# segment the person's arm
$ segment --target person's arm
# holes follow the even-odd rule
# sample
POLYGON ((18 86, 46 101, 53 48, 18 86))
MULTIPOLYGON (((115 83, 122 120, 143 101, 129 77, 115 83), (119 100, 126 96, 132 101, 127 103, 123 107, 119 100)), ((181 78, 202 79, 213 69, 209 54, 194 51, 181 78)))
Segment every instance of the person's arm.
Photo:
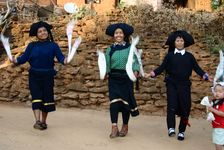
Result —
POLYGON ((57 46, 59 45, 55 43, 54 45, 55 55, 57 59, 61 64, 65 65, 67 62, 67 60, 62 53, 62 52, 59 46, 57 46))
POLYGON ((168 64, 168 56, 170 55, 167 54, 164 59, 161 65, 153 71, 151 73, 150 71, 151 77, 156 77, 156 76, 161 74, 166 68, 168 64))
POLYGON ((224 117, 224 112, 216 109, 212 107, 208 107, 208 110, 213 113, 221 117, 224 117))
POLYGON ((106 73, 108 74, 110 71, 110 55, 109 54, 111 49, 109 46, 106 50, 105 56, 106 60, 106 73))
POLYGON ((27 47, 26 48, 25 52, 19 57, 18 58, 14 58, 13 61, 14 63, 19 65, 22 64, 26 63, 30 58, 30 56, 32 49, 34 45, 34 43, 29 43, 27 47))
POLYGON ((209 79, 209 75, 201 69, 201 68, 198 64, 194 56, 192 55, 190 56, 192 56, 193 70, 200 76, 205 80, 208 80, 209 79))

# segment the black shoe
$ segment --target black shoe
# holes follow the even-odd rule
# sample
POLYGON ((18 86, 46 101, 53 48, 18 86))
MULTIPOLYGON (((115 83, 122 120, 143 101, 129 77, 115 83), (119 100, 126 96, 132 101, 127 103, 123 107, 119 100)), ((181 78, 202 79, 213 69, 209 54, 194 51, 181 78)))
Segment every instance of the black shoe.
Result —
POLYGON ((36 122, 33 126, 35 129, 44 130, 43 126, 42 128, 42 123, 40 121, 36 121, 36 122))
POLYGON ((168 133, 169 138, 170 137, 174 137, 175 135, 175 129, 173 128, 169 128, 168 133))
POLYGON ((47 129, 48 125, 47 127, 47 124, 42 122, 41 125, 44 130, 47 129))
POLYGON ((179 132, 177 138, 179 141, 183 141, 185 137, 184 136, 184 132, 180 132, 180 134, 179 132))

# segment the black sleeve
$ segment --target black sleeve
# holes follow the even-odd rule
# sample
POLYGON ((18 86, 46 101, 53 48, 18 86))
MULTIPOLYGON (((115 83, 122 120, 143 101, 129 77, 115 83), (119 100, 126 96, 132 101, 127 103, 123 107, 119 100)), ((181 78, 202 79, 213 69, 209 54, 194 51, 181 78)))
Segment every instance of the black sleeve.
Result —
POLYGON ((167 68, 168 62, 168 56, 170 55, 167 54, 164 59, 162 63, 159 67, 154 70, 155 76, 159 75, 160 74, 167 68))
POLYGON ((203 77, 203 76, 205 73, 198 64, 194 56, 192 54, 191 56, 193 65, 193 69, 199 76, 203 77))

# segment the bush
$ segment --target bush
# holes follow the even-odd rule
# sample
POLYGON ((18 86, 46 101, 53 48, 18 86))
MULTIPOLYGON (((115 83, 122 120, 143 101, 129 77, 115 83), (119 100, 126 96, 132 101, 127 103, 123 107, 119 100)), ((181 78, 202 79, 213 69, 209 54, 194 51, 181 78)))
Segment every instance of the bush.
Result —
POLYGON ((221 50, 224 50, 224 42, 220 36, 216 36, 208 35, 205 37, 205 41, 208 46, 209 49, 211 53, 217 53, 221 50))

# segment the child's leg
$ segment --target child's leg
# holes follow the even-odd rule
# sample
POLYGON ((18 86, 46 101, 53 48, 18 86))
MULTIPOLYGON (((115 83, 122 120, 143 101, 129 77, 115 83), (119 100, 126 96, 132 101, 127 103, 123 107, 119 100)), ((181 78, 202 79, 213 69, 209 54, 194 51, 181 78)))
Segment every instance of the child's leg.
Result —
POLYGON ((185 132, 186 128, 186 127, 188 124, 188 120, 190 112, 191 106, 191 90, 189 85, 183 85, 178 87, 179 97, 179 104, 181 113, 181 117, 179 127, 179 132, 181 133, 185 132))
POLYGON ((127 125, 129 121, 130 116, 130 112, 124 109, 123 108, 122 113, 123 124, 127 125))
POLYGON ((38 109, 34 109, 33 112, 34 112, 34 116, 36 121, 34 125, 32 126, 36 129, 43 130, 44 128, 43 129, 42 124, 40 120, 40 112, 42 112, 38 109))
POLYGON ((42 106, 43 108, 42 92, 43 94, 42 87, 42 80, 39 79, 38 76, 33 75, 35 74, 30 73, 29 76, 29 85, 30 93, 32 97, 32 108, 36 122, 39 121, 40 121, 40 116, 42 106))
POLYGON ((128 132, 128 124, 130 116, 130 112, 128 111, 123 107, 122 111, 122 115, 123 123, 122 128, 119 133, 119 136, 122 137, 126 136, 128 132))
POLYGON ((43 84, 42 88, 43 94, 42 100, 43 98, 43 104, 41 109, 42 111, 42 118, 41 123, 42 121, 42 127, 45 129, 47 129, 47 125, 46 122, 48 114, 48 112, 55 111, 54 93, 54 77, 50 75, 43 78, 43 84))
POLYGON ((222 150, 222 146, 224 145, 219 145, 215 144, 216 150, 222 150))
POLYGON ((175 114, 177 109, 178 101, 177 93, 177 89, 173 84, 167 83, 166 87, 167 85, 167 125, 168 129, 173 128, 175 129, 175 125, 176 123, 175 118, 175 114))
POLYGON ((48 127, 46 123, 48 112, 46 112, 42 111, 42 119, 41 124, 43 128, 43 129, 47 129, 48 127))
POLYGON ((112 103, 110 106, 110 114, 112 126, 111 135, 110 133, 110 138, 114 138, 119 136, 119 132, 117 124, 118 120, 118 117, 120 106, 119 102, 114 102, 116 103, 112 103))
POLYGON ((119 102, 114 102, 116 103, 112 103, 110 106, 110 112, 111 122, 113 125, 117 125, 118 120, 119 108, 120 105, 119 102))
POLYGON ((42 121, 40 122, 45 123, 46 123, 46 121, 48 113, 47 112, 43 112, 42 110, 42 121))
POLYGON ((33 110, 33 111, 36 122, 39 121, 40 121, 40 112, 42 112, 38 109, 37 109, 33 110))

